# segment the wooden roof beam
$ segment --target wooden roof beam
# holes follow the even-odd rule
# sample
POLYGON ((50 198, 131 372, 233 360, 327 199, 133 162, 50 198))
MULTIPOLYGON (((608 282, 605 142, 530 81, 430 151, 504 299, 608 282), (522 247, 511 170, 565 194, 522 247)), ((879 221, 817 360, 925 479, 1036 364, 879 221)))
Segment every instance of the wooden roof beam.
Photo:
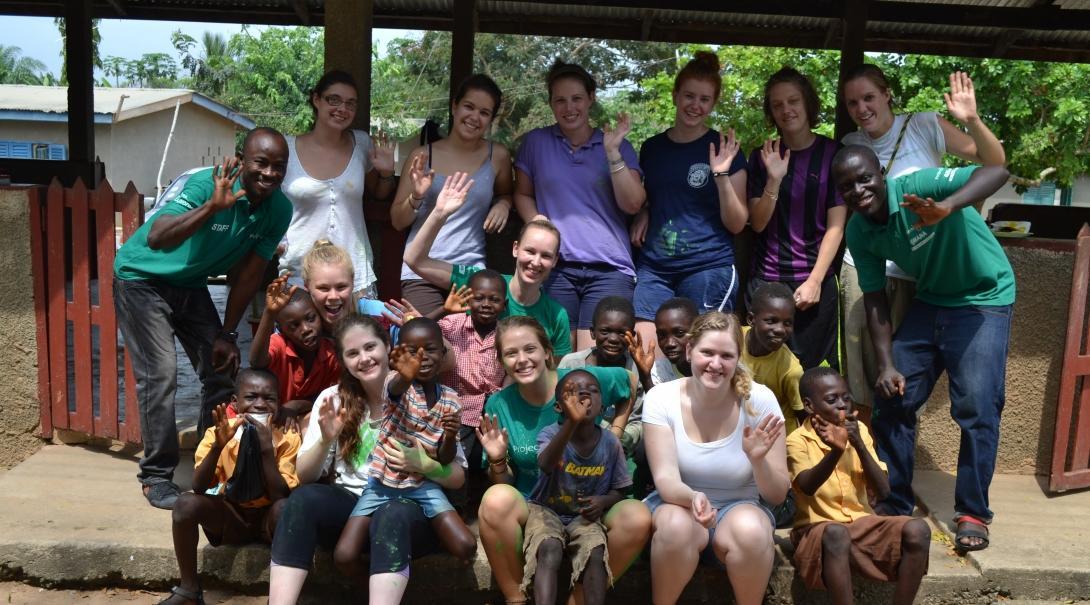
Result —
POLYGON ((1002 31, 994 43, 992 49, 992 56, 999 58, 1004 58, 1008 51, 1022 35, 1023 31, 1016 29, 1011 29, 1002 31))
POLYGON ((127 16, 127 12, 124 4, 124 0, 107 0, 108 4, 112 7, 119 17, 123 18, 127 16))
POLYGON ((654 11, 651 9, 645 9, 643 12, 643 16, 641 26, 641 35, 640 40, 644 42, 648 41, 650 37, 651 31, 654 21, 654 11))
MULTIPOLYGON (((1001 7, 912 2, 901 0, 889 0, 878 2, 868 2, 868 21, 938 25, 955 25, 973 27, 991 27, 1054 30, 1090 30, 1090 10, 1063 9, 1050 3, 1033 7, 1001 7)), ((668 3, 658 0, 549 0, 549 4, 644 9, 664 9, 716 13, 803 17, 834 19, 843 19, 843 3, 826 0, 735 0, 728 2, 709 0, 672 0, 668 3)), ((523 0, 508 0, 517 3, 534 4, 523 0)))
POLYGON ((312 20, 309 9, 306 3, 306 0, 292 0, 291 3, 292 8, 304 26, 310 26, 312 20))

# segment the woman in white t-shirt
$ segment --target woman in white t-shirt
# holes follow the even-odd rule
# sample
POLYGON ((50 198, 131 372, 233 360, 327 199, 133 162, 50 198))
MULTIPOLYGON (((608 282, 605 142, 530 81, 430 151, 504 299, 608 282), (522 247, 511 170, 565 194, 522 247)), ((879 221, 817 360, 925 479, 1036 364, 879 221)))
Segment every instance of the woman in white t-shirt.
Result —
POLYGON ((784 420, 775 396, 768 388, 753 382, 750 372, 739 363, 741 337, 740 324, 736 316, 713 311, 693 321, 687 348, 693 375, 656 386, 645 395, 643 424, 646 449, 657 490, 644 500, 653 511, 651 553, 653 603, 675 603, 702 559, 725 566, 738 605, 761 604, 774 563, 773 515, 759 500, 777 504, 785 500, 790 484, 786 460, 784 420))
POLYGON ((311 92, 309 101, 315 113, 314 127, 305 135, 287 137, 289 148, 289 162, 281 189, 294 205, 293 216, 285 237, 287 246, 280 263, 280 271, 291 271, 293 285, 302 285, 301 270, 302 258, 317 240, 325 239, 348 251, 355 269, 353 292, 373 299, 377 294, 375 286, 376 276, 372 266, 372 253, 363 213, 364 191, 371 191, 374 199, 386 199, 394 192, 394 144, 381 137, 376 146, 366 132, 350 128, 359 102, 355 81, 347 72, 332 70, 323 76, 311 92))
MULTIPOLYGON (((449 490, 464 486, 466 461, 459 445, 455 460, 444 468, 427 456, 414 456, 377 444, 385 406, 383 385, 388 372, 389 333, 374 319, 363 315, 349 315, 338 323, 335 339, 339 358, 344 369, 340 382, 319 394, 295 463, 301 485, 293 491, 283 506, 272 541, 269 598, 270 605, 295 605, 311 568, 316 547, 333 548, 368 482, 367 458, 374 447, 386 447, 389 461, 400 470, 424 474, 449 490)), ((360 552, 371 549, 370 576, 365 580, 361 569, 351 579, 366 586, 373 602, 396 603, 402 599, 409 575, 409 559, 437 551, 444 543, 416 503, 402 500, 387 504, 375 514, 370 527, 370 544, 358 544, 360 552)), ((476 544, 461 545, 461 552, 452 552, 457 558, 469 558, 476 544)))
MULTIPOLYGON (((841 97, 858 130, 845 136, 841 141, 846 145, 863 145, 874 149, 886 177, 894 178, 925 168, 942 167, 946 152, 971 163, 989 166, 1005 165, 1005 152, 1000 142, 981 119, 977 111, 975 92, 971 78, 961 71, 950 74, 950 92, 943 94, 949 114, 966 128, 965 132, 935 112, 894 114, 889 82, 880 68, 871 64, 864 64, 847 73, 841 86, 841 97)), ((857 402, 863 405, 863 418, 869 417, 877 371, 866 325, 862 296, 851 254, 845 250, 841 279, 843 289, 845 352, 844 371, 857 402)), ((915 294, 915 281, 892 262, 887 262, 887 289, 891 324, 894 330, 899 326, 915 294)))

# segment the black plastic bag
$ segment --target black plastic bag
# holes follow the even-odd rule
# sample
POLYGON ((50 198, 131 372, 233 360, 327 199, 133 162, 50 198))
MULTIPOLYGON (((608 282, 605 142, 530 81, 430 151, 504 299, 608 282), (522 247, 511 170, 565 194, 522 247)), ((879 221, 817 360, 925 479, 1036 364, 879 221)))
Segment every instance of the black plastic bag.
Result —
POLYGON ((263 467, 261 447, 256 429, 248 423, 244 423, 234 472, 226 484, 224 492, 227 499, 237 503, 243 503, 258 499, 266 494, 263 473, 263 467))

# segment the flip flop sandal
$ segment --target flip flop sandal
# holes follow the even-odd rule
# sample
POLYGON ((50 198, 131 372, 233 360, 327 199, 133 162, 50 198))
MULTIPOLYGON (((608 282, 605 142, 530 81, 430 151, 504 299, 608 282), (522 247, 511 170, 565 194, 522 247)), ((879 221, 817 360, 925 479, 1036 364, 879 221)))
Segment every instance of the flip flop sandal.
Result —
POLYGON ((179 586, 171 587, 171 596, 164 600, 160 601, 159 605, 166 603, 176 596, 181 597, 199 605, 205 605, 205 602, 203 598, 203 591, 199 589, 196 591, 185 590, 179 586))
POLYGON ((970 515, 960 515, 954 519, 957 526, 955 538, 955 549, 962 553, 986 549, 990 545, 988 525, 981 520, 970 515), (979 544, 967 544, 963 541, 969 538, 977 538, 981 540, 979 544))

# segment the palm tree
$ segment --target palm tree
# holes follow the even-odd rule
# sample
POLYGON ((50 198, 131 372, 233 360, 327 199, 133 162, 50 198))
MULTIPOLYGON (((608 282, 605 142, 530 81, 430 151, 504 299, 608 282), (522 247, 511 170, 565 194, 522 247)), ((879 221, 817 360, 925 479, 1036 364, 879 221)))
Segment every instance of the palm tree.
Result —
MULTIPOLYGON (((67 50, 66 41, 66 20, 63 18, 54 18, 54 23, 60 33, 62 41, 60 56, 62 57, 61 78, 61 83, 67 83, 67 63, 66 54, 67 50)), ((99 52, 99 48, 101 37, 99 30, 99 25, 100 19, 92 19, 92 68, 103 69, 103 64, 99 52)))
POLYGON ((114 56, 107 56, 103 62, 103 72, 105 76, 114 78, 114 87, 120 87, 120 77, 126 75, 128 61, 122 57, 114 56))
POLYGON ((41 84, 43 75, 48 72, 46 65, 37 59, 22 56, 22 48, 15 46, 8 46, 0 44, 0 83, 7 84, 41 84))

